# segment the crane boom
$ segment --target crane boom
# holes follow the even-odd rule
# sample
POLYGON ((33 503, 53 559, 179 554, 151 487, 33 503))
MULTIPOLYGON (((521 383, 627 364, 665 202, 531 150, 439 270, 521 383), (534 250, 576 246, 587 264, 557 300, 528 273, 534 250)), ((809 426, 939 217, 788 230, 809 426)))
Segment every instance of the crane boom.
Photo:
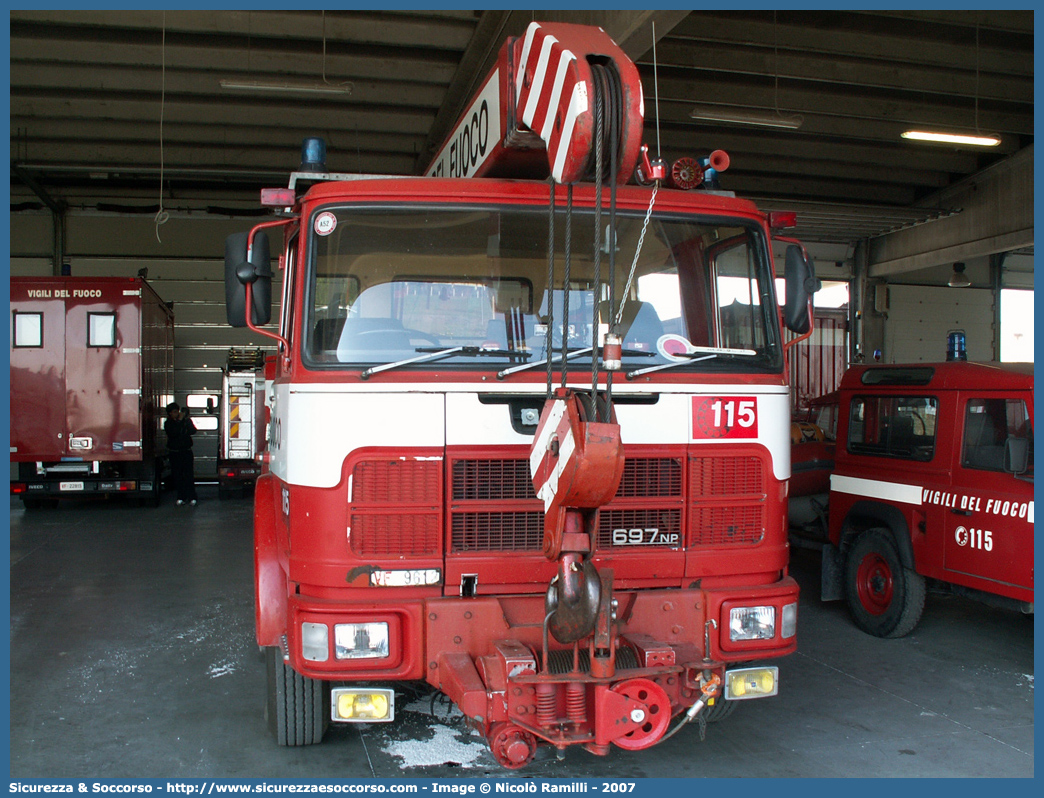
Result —
POLYGON ((623 184, 632 174, 640 153, 644 108, 641 81, 635 64, 601 28, 576 24, 531 22, 523 37, 509 38, 502 47, 494 67, 424 174, 430 177, 497 177, 542 178, 550 174, 558 183, 575 183, 592 175, 594 168, 596 110, 602 108, 609 124, 618 126, 618 181, 623 184))

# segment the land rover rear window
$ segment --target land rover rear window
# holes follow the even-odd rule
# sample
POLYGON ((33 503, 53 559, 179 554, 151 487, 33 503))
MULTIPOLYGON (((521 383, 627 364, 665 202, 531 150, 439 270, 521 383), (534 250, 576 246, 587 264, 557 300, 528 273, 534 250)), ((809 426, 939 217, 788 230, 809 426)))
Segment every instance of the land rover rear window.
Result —
POLYGON ((883 367, 881 368, 870 368, 862 374, 861 382, 866 385, 927 385, 932 379, 934 369, 927 367, 883 367))

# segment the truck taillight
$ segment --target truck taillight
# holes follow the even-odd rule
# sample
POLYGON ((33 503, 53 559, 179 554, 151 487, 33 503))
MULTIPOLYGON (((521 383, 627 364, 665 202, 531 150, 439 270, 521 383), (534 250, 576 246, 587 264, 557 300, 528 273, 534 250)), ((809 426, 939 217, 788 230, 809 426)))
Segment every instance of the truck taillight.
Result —
POLYGON ((27 488, 24 483, 11 483, 11 494, 20 494, 25 493, 27 488))

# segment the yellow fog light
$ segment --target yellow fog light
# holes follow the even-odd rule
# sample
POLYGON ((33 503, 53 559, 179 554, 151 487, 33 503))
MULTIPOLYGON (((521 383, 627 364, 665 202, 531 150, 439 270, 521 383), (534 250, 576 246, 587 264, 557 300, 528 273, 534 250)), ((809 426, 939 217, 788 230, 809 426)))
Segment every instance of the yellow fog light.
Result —
POLYGON ((778 691, 778 667, 757 667, 738 669, 726 672, 724 697, 729 700, 738 700, 758 698, 776 695, 778 691))
POLYGON ((331 691, 332 720, 344 722, 385 722, 394 720, 394 692, 390 689, 360 688, 336 688, 331 691))

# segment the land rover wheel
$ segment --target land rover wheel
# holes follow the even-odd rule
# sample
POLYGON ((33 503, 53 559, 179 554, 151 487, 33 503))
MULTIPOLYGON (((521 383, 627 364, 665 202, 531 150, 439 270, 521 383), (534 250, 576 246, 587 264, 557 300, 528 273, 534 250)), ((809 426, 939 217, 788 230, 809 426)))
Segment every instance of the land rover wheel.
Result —
POLYGON ((903 566, 890 532, 880 527, 864 531, 858 538, 846 557, 845 574, 845 587, 847 603, 856 625, 869 634, 884 638, 897 638, 908 634, 917 624, 922 614, 926 593, 924 578, 912 570, 903 566))
POLYGON ((319 743, 328 725, 327 686, 325 682, 308 678, 297 673, 284 661, 279 647, 266 647, 266 661, 268 681, 268 697, 265 714, 270 728, 278 744, 284 746, 301 746, 319 743))

